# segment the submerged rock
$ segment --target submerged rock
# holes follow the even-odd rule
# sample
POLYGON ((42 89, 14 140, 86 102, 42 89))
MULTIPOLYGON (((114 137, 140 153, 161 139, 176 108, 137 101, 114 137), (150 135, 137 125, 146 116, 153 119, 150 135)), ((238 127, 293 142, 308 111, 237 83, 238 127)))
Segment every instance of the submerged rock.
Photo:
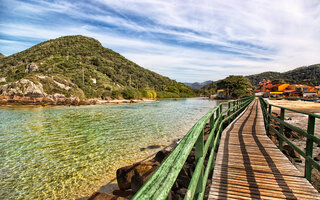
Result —
POLYGON ((158 145, 151 145, 146 147, 149 149, 156 149, 161 147, 158 145))

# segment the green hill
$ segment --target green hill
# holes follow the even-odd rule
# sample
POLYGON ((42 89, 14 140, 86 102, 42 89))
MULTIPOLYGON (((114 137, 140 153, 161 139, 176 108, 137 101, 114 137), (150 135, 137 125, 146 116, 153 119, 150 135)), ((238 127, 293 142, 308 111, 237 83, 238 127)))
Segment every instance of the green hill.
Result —
MULTIPOLYGON (((296 84, 297 84, 320 85, 320 64, 314 64, 316 65, 312 65, 305 67, 300 67, 283 73, 277 72, 265 72, 258 74, 246 76, 250 81, 253 86, 258 84, 261 80, 265 79, 268 80, 272 80, 283 79, 285 83, 296 84)), ((217 81, 215 81, 208 84, 202 87, 200 91, 198 91, 198 93, 206 95, 212 94, 216 93, 218 86, 217 86, 221 80, 217 81)))
POLYGON ((6 82, 0 82, 1 86, 9 83, 13 84, 22 79, 26 79, 36 84, 41 84, 46 94, 60 93, 69 96, 73 95, 82 98, 111 97, 135 98, 148 97, 155 97, 155 91, 159 97, 186 97, 194 95, 191 88, 168 78, 151 71, 143 68, 114 51, 103 47, 100 42, 92 38, 76 35, 78 36, 66 36, 44 42, 36 45, 24 51, 1 59, 0 62, 0 78, 5 78, 6 82))
POLYGON ((253 85, 257 85, 260 81, 264 79, 269 80, 282 79, 286 82, 292 84, 302 84, 315 85, 319 85, 320 83, 320 64, 314 64, 316 65, 312 65, 303 67, 296 68, 296 69, 281 73, 277 72, 266 72, 254 75, 247 76, 247 77, 253 85))

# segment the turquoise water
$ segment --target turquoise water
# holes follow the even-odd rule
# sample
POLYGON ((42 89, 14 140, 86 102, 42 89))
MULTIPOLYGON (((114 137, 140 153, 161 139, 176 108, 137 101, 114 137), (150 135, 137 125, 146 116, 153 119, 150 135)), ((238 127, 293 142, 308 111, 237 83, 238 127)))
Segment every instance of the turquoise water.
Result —
POLYGON ((90 195, 113 178, 114 178, 116 169, 146 157, 160 149, 140 151, 140 149, 149 145, 159 145, 163 147, 169 144, 175 139, 183 137, 196 121, 216 105, 216 101, 196 99, 183 99, 178 101, 168 100, 157 102, 133 104, 71 107, 0 106, 0 199, 73 199, 90 195))

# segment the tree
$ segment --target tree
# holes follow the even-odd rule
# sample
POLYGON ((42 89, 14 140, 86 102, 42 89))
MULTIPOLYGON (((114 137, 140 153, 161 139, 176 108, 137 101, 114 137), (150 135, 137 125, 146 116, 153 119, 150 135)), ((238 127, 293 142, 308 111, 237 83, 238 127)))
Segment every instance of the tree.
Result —
POLYGON ((251 95, 252 91, 252 86, 248 78, 247 78, 243 76, 236 76, 232 75, 222 80, 217 83, 217 88, 226 90, 226 91, 228 95, 234 97, 232 98, 237 98, 251 95))
POLYGON ((286 82, 282 79, 274 79, 276 80, 272 80, 272 84, 276 85, 277 84, 283 84, 286 82))

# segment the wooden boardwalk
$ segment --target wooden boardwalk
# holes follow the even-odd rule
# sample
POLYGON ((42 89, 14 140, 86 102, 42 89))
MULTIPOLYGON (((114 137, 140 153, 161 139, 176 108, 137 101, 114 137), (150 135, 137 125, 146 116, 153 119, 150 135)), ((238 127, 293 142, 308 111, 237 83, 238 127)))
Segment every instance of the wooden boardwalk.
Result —
POLYGON ((320 199, 320 195, 314 188, 291 163, 266 135, 262 113, 259 102, 256 98, 248 107, 246 111, 242 113, 239 117, 224 130, 222 136, 216 161, 209 195, 209 199, 320 199))

